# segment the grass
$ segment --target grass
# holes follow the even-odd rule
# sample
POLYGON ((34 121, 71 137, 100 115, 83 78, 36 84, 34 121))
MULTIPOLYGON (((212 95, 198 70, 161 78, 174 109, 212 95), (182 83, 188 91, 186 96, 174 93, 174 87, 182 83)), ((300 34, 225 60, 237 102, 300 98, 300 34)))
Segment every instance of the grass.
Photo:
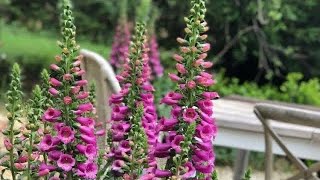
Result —
MULTIPOLYGON (((47 65, 53 60, 55 55, 60 53, 59 48, 56 43, 58 39, 60 39, 60 35, 47 32, 30 32, 22 28, 17 27, 13 26, 3 25, 0 30, 0 53, 6 54, 8 61, 14 61, 17 59, 23 59, 25 65, 26 64, 42 63, 47 65)), ((78 43, 81 47, 87 49, 94 51, 106 57, 109 54, 110 48, 106 47, 105 45, 97 44, 84 40, 79 40, 78 43)))

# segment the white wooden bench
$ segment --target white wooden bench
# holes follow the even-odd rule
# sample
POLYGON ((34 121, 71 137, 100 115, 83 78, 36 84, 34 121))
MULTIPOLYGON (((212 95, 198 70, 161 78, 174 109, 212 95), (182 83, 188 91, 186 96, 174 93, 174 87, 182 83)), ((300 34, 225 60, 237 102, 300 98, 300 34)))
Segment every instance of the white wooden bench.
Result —
MULTIPOLYGON (((262 124, 253 112, 254 106, 257 101, 245 100, 241 98, 236 98, 228 99, 222 98, 222 99, 214 101, 214 115, 217 121, 219 128, 218 135, 214 143, 216 145, 240 149, 236 163, 234 179, 240 179, 242 173, 246 163, 248 155, 248 151, 254 151, 265 152, 264 130, 262 124)), ((113 92, 118 92, 120 88, 112 69, 108 62, 99 55, 87 50, 81 50, 81 54, 84 55, 84 61, 82 64, 83 68, 87 71, 86 77, 89 81, 93 80, 97 82, 97 100, 99 121, 103 122, 110 117, 110 108, 107 101, 113 92)), ((271 125, 282 138, 295 156, 302 158, 316 160, 320 160, 320 129, 298 125, 287 124, 282 122, 272 122, 271 125)), ((277 144, 273 142, 273 154, 286 155, 277 144)))

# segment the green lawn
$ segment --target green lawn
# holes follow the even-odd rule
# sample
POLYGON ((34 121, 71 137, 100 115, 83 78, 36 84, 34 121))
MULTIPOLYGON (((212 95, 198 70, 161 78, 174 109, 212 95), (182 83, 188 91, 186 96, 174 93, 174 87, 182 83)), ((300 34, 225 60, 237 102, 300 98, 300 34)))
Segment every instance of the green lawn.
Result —
MULTIPOLYGON (((18 59, 23 59, 24 63, 32 63, 30 64, 38 63, 42 63, 47 64, 52 61, 55 55, 60 53, 59 48, 56 43, 60 37, 56 34, 45 32, 30 32, 24 29, 5 25, 0 28, 0 53, 4 53, 10 61, 18 59)), ((78 43, 81 47, 87 49, 92 50, 106 57, 109 53, 110 48, 105 45, 97 44, 83 40, 79 40, 78 43)))

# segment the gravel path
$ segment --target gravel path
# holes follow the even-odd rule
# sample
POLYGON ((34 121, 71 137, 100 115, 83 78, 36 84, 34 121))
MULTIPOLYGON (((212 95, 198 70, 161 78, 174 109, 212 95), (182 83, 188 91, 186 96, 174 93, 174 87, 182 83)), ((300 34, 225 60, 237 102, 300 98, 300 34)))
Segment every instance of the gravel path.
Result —
MULTIPOLYGON (((233 178, 233 172, 231 167, 227 166, 222 166, 224 167, 216 167, 217 173, 218 171, 218 176, 219 180, 232 180, 233 178)), ((275 171, 273 174, 272 180, 282 180, 286 179, 291 176, 294 175, 290 172, 283 172, 275 171)), ((251 180, 264 180, 264 173, 263 171, 253 170, 252 175, 252 176, 251 180)))

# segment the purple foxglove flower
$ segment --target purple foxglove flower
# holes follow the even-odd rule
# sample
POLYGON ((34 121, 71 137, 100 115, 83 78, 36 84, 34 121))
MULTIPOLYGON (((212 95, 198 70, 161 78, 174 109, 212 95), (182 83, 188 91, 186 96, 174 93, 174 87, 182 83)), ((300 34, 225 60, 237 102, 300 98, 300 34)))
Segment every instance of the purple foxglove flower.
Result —
POLYGON ((49 159, 53 161, 58 161, 62 153, 62 152, 57 150, 53 150, 49 152, 48 155, 49 159))
POLYGON ((162 170, 156 169, 155 172, 155 177, 161 178, 170 177, 172 175, 171 171, 167 170, 162 170))
POLYGON ((129 108, 125 106, 121 106, 115 105, 112 110, 111 119, 115 121, 119 121, 124 119, 125 118, 127 114, 129 109, 127 109, 129 108))
POLYGON ((125 137, 125 133, 124 132, 116 131, 112 131, 112 140, 118 142, 116 141, 120 141, 124 140, 125 137))
POLYGON ((65 124, 63 123, 59 123, 58 122, 54 123, 54 126, 53 126, 56 131, 60 131, 61 128, 65 126, 65 124))
POLYGON ((181 63, 183 61, 183 57, 177 54, 174 54, 173 57, 176 61, 181 63))
POLYGON ((209 116, 211 116, 213 114, 213 110, 212 107, 213 109, 213 104, 211 100, 206 99, 204 100, 199 100, 197 103, 197 104, 201 111, 205 113, 209 116))
POLYGON ((95 124, 95 122, 92 118, 84 117, 80 117, 82 116, 78 117, 77 116, 76 121, 79 122, 82 126, 86 126, 92 128, 93 128, 95 124))
POLYGON ((71 74, 68 73, 63 75, 63 79, 66 81, 71 81, 73 77, 71 74))
POLYGON ((56 137, 52 137, 52 136, 47 134, 47 135, 44 136, 39 145, 40 150, 46 152, 53 150, 56 146, 58 143, 59 145, 59 139, 56 137))
POLYGON ((218 93, 216 92, 206 92, 202 93, 202 96, 206 99, 213 100, 214 99, 218 99, 219 97, 218 93))
POLYGON ((214 124, 214 118, 213 118, 207 114, 201 111, 199 114, 201 119, 203 120, 202 123, 204 121, 209 124, 214 124))
POLYGON ((171 116, 174 118, 178 118, 179 117, 182 110, 183 109, 179 106, 173 106, 172 110, 171 111, 171 116))
POLYGON ((59 91, 54 88, 49 88, 49 93, 53 96, 55 97, 56 96, 59 94, 59 91))
POLYGON ((84 104, 80 104, 77 109, 82 112, 92 111, 93 109, 93 105, 90 103, 86 103, 84 104))
POLYGON ((200 172, 205 174, 210 173, 212 173, 214 166, 213 164, 208 164, 196 163, 195 165, 195 169, 200 172))
POLYGON ((201 63, 201 66, 204 68, 210 68, 214 65, 213 64, 212 62, 205 61, 201 63))
POLYGON ((97 155, 97 147, 95 145, 91 144, 84 145, 80 144, 79 143, 76 147, 80 153, 85 155, 89 160, 94 160, 94 159, 97 155))
POLYGON ((79 93, 79 92, 81 88, 80 86, 72 86, 70 91, 71 91, 72 94, 76 94, 79 93))
POLYGON ((82 100, 80 99, 84 99, 88 97, 89 95, 89 93, 87 92, 80 92, 76 97, 76 98, 82 100))
POLYGON ((188 108, 184 110, 183 113, 183 118, 185 122, 190 123, 191 123, 196 120, 199 116, 195 109, 191 108, 188 108))
POLYGON ((200 160, 201 158, 201 161, 209 161, 211 159, 212 155, 213 152, 211 151, 205 151, 198 149, 194 149, 194 153, 196 157, 197 156, 200 160))
POLYGON ((88 144, 93 144, 94 146, 97 142, 96 143, 96 139, 95 135, 94 137, 83 134, 81 134, 80 137, 84 142, 88 144))
POLYGON ((175 153, 180 153, 181 151, 180 143, 184 140, 184 136, 182 135, 178 135, 176 136, 175 136, 173 141, 171 143, 172 148, 177 152, 175 153))
POLYGON ((121 171, 122 167, 123 167, 125 166, 125 162, 122 160, 115 160, 112 165, 111 169, 114 171, 121 171))
POLYGON ((95 179, 98 171, 98 167, 96 163, 92 162, 84 162, 86 163, 79 164, 77 167, 77 175, 86 179, 95 179))
POLYGON ((208 141, 204 142, 199 142, 195 145, 201 150, 206 151, 210 151, 211 150, 213 145, 212 142, 213 141, 208 141))
POLYGON ((86 80, 78 80, 80 81, 76 81, 75 84, 77 86, 84 86, 88 84, 88 81, 86 80))
POLYGON ((191 162, 186 162, 188 163, 185 163, 183 167, 185 168, 185 173, 182 175, 182 179, 185 180, 195 177, 196 173, 196 170, 191 162))
POLYGON ((43 120, 50 122, 55 122, 61 115, 61 111, 53 108, 48 108, 44 113, 44 115, 42 117, 43 120))
POLYGON ((18 163, 24 163, 28 161, 28 156, 26 155, 22 155, 15 161, 18 163))
POLYGON ((72 103, 72 98, 69 96, 67 96, 63 98, 63 100, 64 104, 68 105, 72 103))
POLYGON ((130 146, 129 142, 130 141, 124 140, 120 142, 119 145, 119 150, 126 153, 130 151, 131 150, 131 146, 130 146))
POLYGON ((142 175, 139 179, 142 180, 154 180, 155 176, 153 173, 150 173, 142 175))
POLYGON ((126 23, 122 23, 117 26, 115 35, 114 36, 114 40, 112 45, 112 49, 110 59, 110 64, 115 68, 113 69, 119 68, 124 64, 128 56, 129 47, 130 43, 130 37, 131 35, 128 24, 126 23))
POLYGON ((130 128, 130 124, 126 123, 119 123, 117 124, 113 124, 111 128, 112 130, 120 132, 128 132, 130 128))
POLYGON ((162 103, 169 105, 174 105, 178 104, 179 100, 181 100, 183 97, 180 93, 170 92, 161 100, 161 104, 162 103))
POLYGON ((7 139, 4 139, 4 143, 6 150, 10 151, 13 147, 13 146, 9 139, 5 138, 7 139))
POLYGON ((150 52, 149 50, 150 63, 150 67, 152 67, 154 73, 157 77, 161 77, 163 74, 163 68, 160 61, 160 57, 156 37, 154 34, 153 37, 152 35, 149 42, 150 52))
POLYGON ((201 85, 205 87, 209 87, 213 85, 215 82, 213 79, 204 77, 203 76, 199 76, 196 78, 197 84, 201 85))
POLYGON ((54 78, 50 78, 50 80, 49 81, 52 86, 57 87, 61 86, 62 84, 63 83, 58 80, 54 78))
POLYGON ((67 154, 61 154, 59 160, 57 162, 58 167, 67 172, 70 171, 75 164, 75 160, 71 155, 67 154))
POLYGON ((209 43, 206 43, 202 45, 202 52, 206 52, 210 50, 210 46, 211 47, 209 43))
POLYGON ((38 173, 39 178, 40 177, 48 175, 50 171, 48 170, 50 169, 45 169, 43 170, 39 170, 38 173))
POLYGON ((167 151, 171 148, 171 144, 169 143, 158 143, 155 148, 155 151, 167 151))
POLYGON ((152 93, 142 93, 141 96, 142 101, 149 105, 152 104, 153 104, 154 100, 154 97, 152 93))
POLYGON ((161 118, 158 125, 159 125, 160 129, 160 130, 167 131, 173 129, 178 122, 178 119, 170 119, 170 120, 163 118, 161 118))
POLYGON ((106 133, 107 132, 103 129, 96 131, 95 135, 98 136, 104 136, 106 133))
POLYGON ((213 126, 208 124, 206 125, 198 125, 196 128, 196 136, 198 137, 205 142, 207 141, 211 141, 215 136, 217 131, 215 127, 217 126, 213 126))
POLYGON ((80 133, 84 134, 88 136, 93 137, 95 136, 94 129, 86 126, 80 126, 79 129, 80 133))
POLYGON ((141 86, 143 90, 148 91, 155 91, 154 87, 150 84, 148 83, 146 83, 141 86))
POLYGON ((112 104, 117 104, 122 103, 123 99, 123 94, 112 94, 110 99, 109 102, 110 106, 112 104))
POLYGON ((180 77, 175 74, 171 73, 168 74, 170 75, 168 75, 170 79, 174 82, 178 82, 182 79, 180 77))
POLYGON ((186 74, 187 72, 187 71, 184 66, 183 64, 177 63, 176 66, 177 71, 182 74, 186 74))
POLYGON ((55 64, 51 64, 50 66, 50 70, 51 69, 55 71, 59 71, 60 69, 60 67, 59 66, 55 64))
POLYGON ((56 169, 56 167, 52 165, 48 165, 44 163, 41 163, 38 170, 39 170, 39 175, 41 170, 42 171, 48 170, 48 172, 52 171, 56 169))
POLYGON ((63 126, 65 127, 61 127, 58 133, 58 138, 61 139, 59 140, 65 144, 67 144, 73 141, 75 137, 74 138, 75 133, 74 132, 71 128, 72 127, 67 126, 63 126))

